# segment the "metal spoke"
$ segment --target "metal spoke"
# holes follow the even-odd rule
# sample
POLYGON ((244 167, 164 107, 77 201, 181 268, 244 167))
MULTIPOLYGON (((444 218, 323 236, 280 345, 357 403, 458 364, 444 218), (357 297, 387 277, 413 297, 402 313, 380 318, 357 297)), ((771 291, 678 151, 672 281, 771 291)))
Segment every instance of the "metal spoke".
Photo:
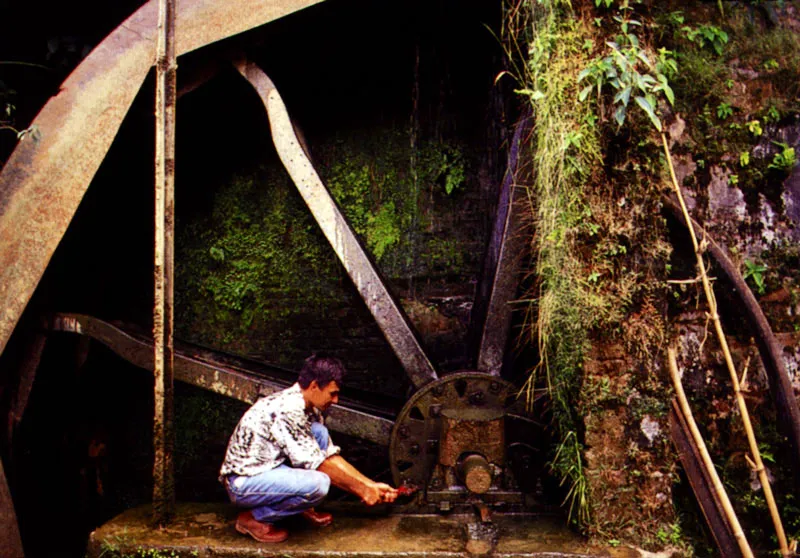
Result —
POLYGON ((402 308, 387 289, 376 268, 318 175, 297 137, 284 103, 273 82, 258 66, 245 60, 235 62, 238 70, 255 88, 266 108, 269 118, 273 140, 279 156, 314 217, 342 263, 357 289, 414 385, 419 388, 438 378, 435 370, 422 348, 402 308))
POLYGON ((519 284, 521 256, 525 249, 526 238, 522 233, 524 192, 523 186, 517 183, 519 171, 517 164, 520 145, 531 124, 531 118, 525 118, 517 124, 508 158, 508 164, 501 191, 483 274, 476 296, 473 330, 470 337, 478 343, 476 366, 478 370, 499 376, 503 364, 510 330, 512 309, 511 304, 519 284))

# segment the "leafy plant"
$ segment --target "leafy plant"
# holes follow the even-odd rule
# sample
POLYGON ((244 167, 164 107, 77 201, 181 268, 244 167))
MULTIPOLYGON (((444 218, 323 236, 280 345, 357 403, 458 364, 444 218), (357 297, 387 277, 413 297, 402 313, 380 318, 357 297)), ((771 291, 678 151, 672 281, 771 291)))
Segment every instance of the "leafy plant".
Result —
POLYGON ((665 49, 660 50, 657 59, 641 46, 638 38, 632 29, 641 26, 641 22, 630 17, 628 13, 629 8, 626 2, 620 9, 624 15, 613 18, 619 23, 621 32, 616 41, 607 42, 610 52, 606 57, 594 59, 578 76, 578 82, 590 82, 580 91, 579 100, 584 101, 595 88, 599 98, 604 85, 610 85, 616 92, 612 100, 615 107, 614 118, 619 127, 624 123, 631 98, 646 114, 656 128, 661 132, 662 126, 660 120, 656 114, 657 96, 661 92, 670 104, 674 104, 674 94, 668 82, 668 74, 676 72, 677 66, 670 52, 665 49))
POLYGON ((733 114, 733 109, 729 103, 722 102, 718 105, 717 110, 717 117, 722 120, 725 120, 733 114))
POLYGON ((766 114, 764 117, 764 121, 768 123, 771 122, 776 123, 780 120, 781 116, 779 110, 772 104, 768 109, 766 114))
POLYGON ((599 162, 598 127, 587 104, 576 104, 574 93, 577 82, 576 58, 588 61, 587 31, 569 10, 567 2, 547 1, 538 4, 515 0, 510 11, 513 15, 508 21, 510 37, 526 36, 529 40, 522 48, 512 43, 507 52, 518 52, 524 63, 516 73, 520 83, 519 93, 524 95, 537 117, 530 138, 532 161, 537 170, 530 188, 537 201, 530 208, 538 233, 534 241, 536 257, 533 267, 537 280, 526 297, 529 307, 523 332, 538 349, 541 359, 530 372, 524 391, 531 404, 543 390, 548 394, 554 430, 559 441, 549 465, 569 491, 564 505, 569 505, 570 519, 584 527, 590 516, 590 503, 586 495, 588 483, 582 464, 582 447, 575 401, 579 394, 580 377, 589 328, 601 311, 587 276, 590 271, 581 263, 575 244, 578 237, 598 228, 587 218, 592 216, 584 197, 589 175, 599 162))
POLYGON ((744 264, 745 266, 745 271, 743 276, 744 280, 751 279, 755 285, 759 294, 764 294, 766 291, 765 279, 764 274, 768 269, 766 265, 749 260, 745 260, 744 264))
POLYGON ((763 134, 763 130, 761 124, 759 120, 751 120, 746 125, 748 130, 752 135, 756 136, 760 136, 763 134))
POLYGON ((782 150, 775 154, 772 161, 767 168, 785 173, 789 173, 797 163, 797 156, 794 148, 785 143, 779 142, 772 142, 782 150))
POLYGON ((685 26, 681 30, 686 39, 695 44, 701 49, 708 47, 712 48, 717 55, 721 56, 729 40, 728 34, 720 28, 713 25, 704 24, 698 27, 685 26))
POLYGON ((750 154, 748 151, 744 151, 739 154, 739 162, 741 167, 746 167, 749 165, 750 161, 750 154))

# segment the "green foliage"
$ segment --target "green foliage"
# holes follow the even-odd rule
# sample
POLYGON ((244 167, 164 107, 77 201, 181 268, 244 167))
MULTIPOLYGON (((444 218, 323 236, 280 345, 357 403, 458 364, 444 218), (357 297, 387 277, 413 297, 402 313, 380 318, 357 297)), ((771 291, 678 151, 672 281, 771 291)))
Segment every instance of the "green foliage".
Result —
POLYGON ((745 271, 742 277, 746 280, 751 278, 755 285, 759 294, 764 294, 766 291, 765 279, 764 275, 768 268, 763 264, 754 262, 750 260, 745 260, 744 264, 745 266, 745 271))
POLYGON ((746 126, 748 130, 752 135, 757 137, 763 135, 763 130, 761 124, 759 120, 752 120, 747 122, 746 126))
POLYGON ((464 186, 466 173, 464 153, 455 146, 444 144, 433 150, 431 143, 421 149, 420 158, 420 167, 427 180, 443 185, 445 193, 449 196, 464 186))
POLYGON ((587 38, 585 30, 569 15, 550 5, 539 12, 524 3, 525 9, 510 11, 521 18, 509 20, 512 37, 528 36, 525 63, 519 93, 526 96, 536 117, 531 142, 532 166, 537 169, 532 187, 537 202, 531 212, 537 232, 534 242, 536 284, 525 298, 530 301, 525 328, 526 339, 540 349, 541 361, 531 372, 526 388, 530 402, 540 382, 545 385, 552 403, 553 422, 560 442, 551 459, 552 470, 568 488, 565 503, 572 521, 584 526, 589 521, 590 513, 586 480, 582 465, 582 446, 577 436, 578 426, 575 407, 589 328, 606 313, 607 301, 595 296, 589 272, 582 264, 575 243, 579 235, 592 228, 591 212, 585 200, 583 188, 593 168, 600 160, 597 128, 586 103, 575 103, 575 91, 578 85, 574 60, 586 58, 587 49, 583 48, 587 38))
POLYGON ((746 167, 749 165, 750 161, 750 154, 748 151, 744 151, 739 154, 739 162, 741 167, 746 167))
POLYGON ((367 243, 373 254, 376 260, 380 261, 388 249, 397 244, 400 240, 401 231, 400 226, 400 219, 396 211, 394 201, 390 201, 380 207, 376 213, 370 213, 367 217, 367 228, 366 233, 367 243))
MULTIPOLYGON (((441 259, 437 257, 434 241, 426 231, 432 227, 436 205, 447 199, 455 201, 467 185, 467 156, 458 144, 441 141, 422 141, 415 153, 415 167, 416 183, 408 171, 408 164, 412 154, 407 138, 401 135, 383 137, 382 151, 358 150, 349 144, 337 144, 336 153, 342 153, 342 147, 346 147, 346 153, 335 157, 326 178, 329 189, 351 224, 388 276, 397 277, 420 273, 442 272, 441 259)), ((449 268, 448 273, 459 273, 461 268, 449 268)))
POLYGON ((733 109, 729 103, 721 102, 717 107, 717 117, 722 120, 726 120, 729 117, 733 115, 733 109))
POLYGON ((606 43, 610 50, 609 54, 601 58, 595 58, 578 76, 578 82, 586 81, 590 82, 580 91, 579 100, 585 101, 591 92, 596 89, 598 99, 605 85, 610 85, 615 92, 612 103, 615 107, 614 118, 619 127, 624 123, 631 97, 644 112, 658 131, 662 131, 662 124, 656 112, 658 95, 663 94, 671 106, 675 100, 673 91, 669 84, 668 75, 673 74, 677 71, 677 66, 669 51, 662 49, 656 58, 641 45, 635 29, 641 27, 641 21, 631 18, 628 3, 624 2, 620 9, 623 15, 613 17, 621 29, 616 41, 610 41, 606 43))
POLYGON ((669 544, 673 546, 678 546, 682 541, 683 536, 681 528, 678 522, 670 525, 661 527, 656 534, 658 541, 663 545, 669 544))
POLYGON ((768 108, 763 120, 767 123, 776 123, 780 121, 781 117, 780 112, 774 105, 770 105, 768 108))
MULTIPOLYGON (((101 542, 101 546, 99 558, 179 558, 183 555, 173 550, 167 550, 156 548, 149 548, 138 545, 134 546, 135 543, 128 537, 123 535, 122 537, 116 536, 106 539, 101 542)), ((195 557, 199 555, 199 551, 193 550, 189 555, 195 557)))
POLYGON ((700 48, 711 48, 718 56, 722 56, 725 46, 728 44, 729 38, 727 33, 721 29, 713 25, 706 24, 696 27, 684 26, 681 31, 686 39, 695 44, 700 48))
POLYGON ((775 154, 772 161, 769 165, 768 168, 779 172, 789 174, 797 163, 797 156, 794 148, 785 143, 779 142, 772 142, 782 150, 775 154))
POLYGON ((214 346, 245 347, 253 325, 263 321, 286 320, 295 312, 289 303, 276 303, 287 298, 284 293, 295 292, 311 305, 321 305, 330 295, 331 287, 337 280, 334 256, 308 211, 285 175, 274 169, 235 177, 216 191, 209 213, 195 216, 188 224, 178 223, 176 241, 176 328, 183 338, 214 346))
POLYGON ((569 487, 563 503, 568 506, 568 516, 572 518, 580 525, 586 525, 590 519, 589 515, 588 488, 587 480, 583 470, 582 453, 583 448, 578 439, 575 431, 570 431, 565 434, 551 462, 551 468, 556 475, 562 479, 561 484, 569 483, 569 487))
MULTIPOLYGON (((195 215, 178 223, 176 241, 176 329, 182 338, 231 351, 267 355, 276 362, 292 357, 301 330, 293 324, 309 319, 321 320, 350 297, 338 260, 291 181, 276 161, 267 166, 237 175, 213 189, 213 198, 195 215)), ((468 155, 459 143, 422 138, 413 153, 416 164, 415 183, 409 169, 412 153, 407 134, 382 130, 348 134, 346 139, 335 138, 319 146, 320 172, 331 194, 386 277, 442 276, 469 273, 479 264, 480 253, 469 243, 475 237, 470 230, 454 230, 452 223, 438 224, 439 216, 454 209, 468 186, 468 155)))

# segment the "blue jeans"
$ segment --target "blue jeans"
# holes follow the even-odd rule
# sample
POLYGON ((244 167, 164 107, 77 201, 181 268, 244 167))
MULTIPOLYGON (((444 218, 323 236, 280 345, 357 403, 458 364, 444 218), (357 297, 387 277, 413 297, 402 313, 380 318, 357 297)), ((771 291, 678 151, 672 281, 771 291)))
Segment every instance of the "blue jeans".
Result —
MULTIPOLYGON (((231 502, 240 507, 250 508, 255 519, 260 522, 271 523, 292 515, 298 514, 320 503, 327 495, 330 485, 330 478, 324 473, 314 470, 292 468, 284 463, 274 469, 252 476, 228 475, 225 483, 231 502)), ((313 423, 311 429, 322 451, 327 450, 329 438, 328 428, 319 423, 313 423)))

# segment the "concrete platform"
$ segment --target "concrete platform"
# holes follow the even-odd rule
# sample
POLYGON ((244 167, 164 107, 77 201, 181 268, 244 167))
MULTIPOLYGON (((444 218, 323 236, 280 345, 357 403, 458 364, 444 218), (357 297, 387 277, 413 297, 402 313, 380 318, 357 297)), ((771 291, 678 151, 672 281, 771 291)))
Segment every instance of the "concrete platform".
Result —
POLYGON ((152 529, 150 505, 128 510, 91 534, 87 558, 154 557, 185 558, 239 558, 273 556, 283 558, 318 558, 347 556, 360 558, 493 556, 500 557, 536 557, 540 558, 606 556, 625 558, 639 556, 631 549, 604 549, 591 547, 579 536, 567 529, 559 517, 537 515, 495 516, 490 530, 492 543, 487 543, 485 524, 477 523, 472 516, 409 515, 390 515, 386 509, 367 514, 362 506, 329 506, 324 509, 335 514, 332 526, 319 529, 304 524, 299 519, 284 522, 291 535, 286 542, 275 544, 263 544, 235 532, 234 525, 237 510, 226 504, 179 504, 175 521, 165 529, 152 529))

